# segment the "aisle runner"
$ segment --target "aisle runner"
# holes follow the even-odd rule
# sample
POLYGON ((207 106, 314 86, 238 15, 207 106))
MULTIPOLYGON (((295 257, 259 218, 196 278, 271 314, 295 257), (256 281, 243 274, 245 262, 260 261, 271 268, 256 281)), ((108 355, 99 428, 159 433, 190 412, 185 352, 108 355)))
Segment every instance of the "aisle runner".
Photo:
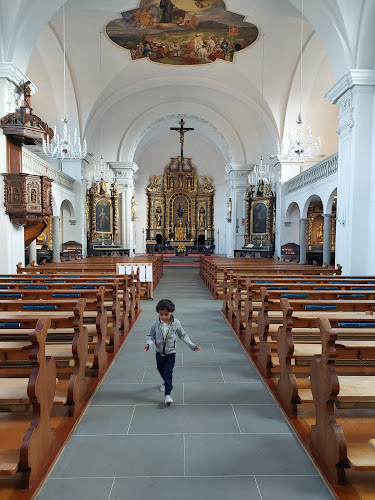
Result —
POLYGON ((314 467, 287 424, 277 406, 221 314, 221 301, 213 301, 195 269, 165 269, 165 275, 156 289, 154 301, 141 301, 143 312, 42 490, 38 500, 76 498, 82 500, 148 499, 159 500, 275 500, 324 500, 332 498, 314 467), (193 341, 202 346, 202 352, 192 352, 182 342, 178 342, 174 376, 173 405, 167 407, 159 387, 161 379, 156 369, 154 352, 142 352, 151 322, 156 318, 155 305, 162 298, 171 298, 176 304, 176 315, 193 341))

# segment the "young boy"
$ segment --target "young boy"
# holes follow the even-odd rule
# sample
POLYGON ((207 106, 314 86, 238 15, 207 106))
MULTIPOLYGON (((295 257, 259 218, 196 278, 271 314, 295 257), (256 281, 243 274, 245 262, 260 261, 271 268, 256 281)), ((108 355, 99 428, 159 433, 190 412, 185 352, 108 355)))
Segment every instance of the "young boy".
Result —
POLYGON ((155 342, 156 358, 157 368, 163 380, 159 390, 165 392, 165 403, 169 405, 174 402, 171 396, 173 371, 175 362, 176 342, 176 334, 187 345, 194 351, 200 351, 202 348, 194 344, 183 329, 179 320, 176 319, 172 316, 175 309, 173 302, 168 299, 164 299, 159 301, 156 307, 156 311, 158 312, 159 318, 152 323, 144 351, 148 351, 150 346, 155 342))

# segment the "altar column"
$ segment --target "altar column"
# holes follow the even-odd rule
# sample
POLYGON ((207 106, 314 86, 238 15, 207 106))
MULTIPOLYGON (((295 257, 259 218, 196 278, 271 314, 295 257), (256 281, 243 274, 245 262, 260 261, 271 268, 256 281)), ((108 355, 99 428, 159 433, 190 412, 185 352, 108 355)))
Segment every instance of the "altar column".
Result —
POLYGON ((323 266, 326 261, 330 266, 331 254, 331 221, 332 215, 330 214, 324 214, 324 218, 323 239, 323 266))
POLYGON ((132 220, 131 201, 134 191, 134 175, 138 168, 137 164, 133 162, 110 162, 109 164, 116 173, 116 181, 120 199, 119 202, 119 225, 121 244, 123 249, 129 248, 131 257, 134 247, 134 221, 132 220))
POLYGON ((58 216, 53 216, 52 219, 52 231, 53 253, 53 258, 57 261, 55 262, 60 262, 60 217, 58 216))
POLYGON ((301 219, 300 220, 300 262, 303 264, 306 259, 306 231, 308 219, 303 218, 301 219))
MULTIPOLYGON (((11 223, 9 216, 6 214, 4 204, 4 182, 1 174, 7 172, 7 140, 0 127, 0 222, 2 242, 0 246, 0 274, 16 273, 16 266, 19 261, 24 265, 25 258, 24 239, 24 228, 11 223)), ((0 62, 0 118, 15 111, 19 108, 20 101, 22 93, 21 87, 22 83, 30 80, 26 75, 10 62, 0 62)), ((36 87, 31 83, 32 94, 36 92, 36 87)))
POLYGON ((374 142, 375 122, 374 118, 375 106, 375 70, 351 70, 338 81, 326 94, 326 98, 333 104, 337 104, 340 109, 339 126, 336 132, 339 136, 338 167, 337 211, 335 257, 336 263, 342 264, 344 275, 375 275, 375 146, 374 142))
POLYGON ((232 202, 232 214, 231 221, 229 224, 229 234, 228 257, 233 257, 235 249, 241 249, 245 244, 244 239, 246 227, 245 225, 246 209, 245 199, 248 186, 248 177, 251 167, 250 165, 227 165, 226 171, 230 178, 230 195, 232 202))

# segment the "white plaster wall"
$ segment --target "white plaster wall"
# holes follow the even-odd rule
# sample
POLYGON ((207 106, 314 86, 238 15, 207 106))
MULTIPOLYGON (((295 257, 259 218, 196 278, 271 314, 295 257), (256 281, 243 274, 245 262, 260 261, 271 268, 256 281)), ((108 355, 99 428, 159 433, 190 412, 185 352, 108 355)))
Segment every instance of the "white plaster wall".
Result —
POLYGON ((290 243, 294 243, 299 245, 300 241, 300 212, 299 208, 297 204, 293 204, 293 205, 290 211, 289 219, 290 225, 282 228, 281 246, 290 243))

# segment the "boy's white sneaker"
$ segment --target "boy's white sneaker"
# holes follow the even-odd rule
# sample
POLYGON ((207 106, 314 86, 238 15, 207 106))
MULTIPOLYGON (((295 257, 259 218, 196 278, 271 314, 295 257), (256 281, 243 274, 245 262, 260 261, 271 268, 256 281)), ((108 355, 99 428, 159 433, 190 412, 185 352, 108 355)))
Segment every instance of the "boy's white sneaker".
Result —
POLYGON ((162 393, 163 392, 165 391, 165 382, 163 381, 160 386, 159 389, 162 393))
POLYGON ((165 404, 169 405, 174 402, 173 401, 173 400, 171 396, 170 395, 166 395, 165 398, 165 404))

